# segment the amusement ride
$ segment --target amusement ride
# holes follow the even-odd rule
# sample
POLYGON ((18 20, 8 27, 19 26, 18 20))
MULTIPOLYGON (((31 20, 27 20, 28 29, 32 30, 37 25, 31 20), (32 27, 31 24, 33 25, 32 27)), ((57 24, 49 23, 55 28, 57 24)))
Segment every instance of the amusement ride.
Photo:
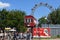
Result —
POLYGON ((31 9, 31 14, 30 15, 26 15, 24 18, 24 24, 27 28, 31 28, 31 32, 33 33, 33 28, 35 28, 37 24, 37 20, 34 16, 34 13, 38 7, 43 6, 44 6, 51 10, 52 11, 56 10, 55 9, 47 3, 42 3, 42 2, 38 4, 34 4, 36 5, 31 9))

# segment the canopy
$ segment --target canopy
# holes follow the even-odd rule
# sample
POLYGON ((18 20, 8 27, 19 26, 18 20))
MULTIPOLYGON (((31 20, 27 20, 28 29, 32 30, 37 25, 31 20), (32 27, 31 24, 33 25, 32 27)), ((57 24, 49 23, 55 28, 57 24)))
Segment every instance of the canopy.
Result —
POLYGON ((10 29, 12 30, 8 30, 11 31, 17 31, 14 29, 10 29))
POLYGON ((10 30, 12 28, 5 28, 5 30, 10 30))

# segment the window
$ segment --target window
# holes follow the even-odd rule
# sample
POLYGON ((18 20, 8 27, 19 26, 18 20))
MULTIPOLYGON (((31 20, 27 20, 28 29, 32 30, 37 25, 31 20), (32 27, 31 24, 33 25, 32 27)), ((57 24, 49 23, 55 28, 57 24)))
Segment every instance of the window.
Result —
POLYGON ((31 22, 33 22, 33 19, 31 19, 31 22))
POLYGON ((25 19, 24 22, 27 23, 33 22, 33 20, 28 18, 29 19, 25 19))

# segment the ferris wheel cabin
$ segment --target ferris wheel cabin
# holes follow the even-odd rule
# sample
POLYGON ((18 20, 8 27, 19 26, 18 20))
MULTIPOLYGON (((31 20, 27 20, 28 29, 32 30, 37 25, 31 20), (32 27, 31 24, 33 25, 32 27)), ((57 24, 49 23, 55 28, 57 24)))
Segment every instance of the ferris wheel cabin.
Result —
POLYGON ((36 25, 36 20, 33 16, 29 15, 27 16, 25 16, 24 19, 24 25, 27 27, 35 27, 36 25))

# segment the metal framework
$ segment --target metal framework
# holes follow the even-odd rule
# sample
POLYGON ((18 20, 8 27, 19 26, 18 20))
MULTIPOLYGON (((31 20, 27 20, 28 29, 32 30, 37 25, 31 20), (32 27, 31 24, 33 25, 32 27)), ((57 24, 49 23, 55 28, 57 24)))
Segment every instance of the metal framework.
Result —
POLYGON ((34 16, 34 13, 37 8, 41 6, 44 6, 48 8, 52 11, 56 10, 50 5, 46 3, 42 3, 42 2, 38 4, 34 4, 36 5, 30 10, 32 10, 31 15, 34 16))

